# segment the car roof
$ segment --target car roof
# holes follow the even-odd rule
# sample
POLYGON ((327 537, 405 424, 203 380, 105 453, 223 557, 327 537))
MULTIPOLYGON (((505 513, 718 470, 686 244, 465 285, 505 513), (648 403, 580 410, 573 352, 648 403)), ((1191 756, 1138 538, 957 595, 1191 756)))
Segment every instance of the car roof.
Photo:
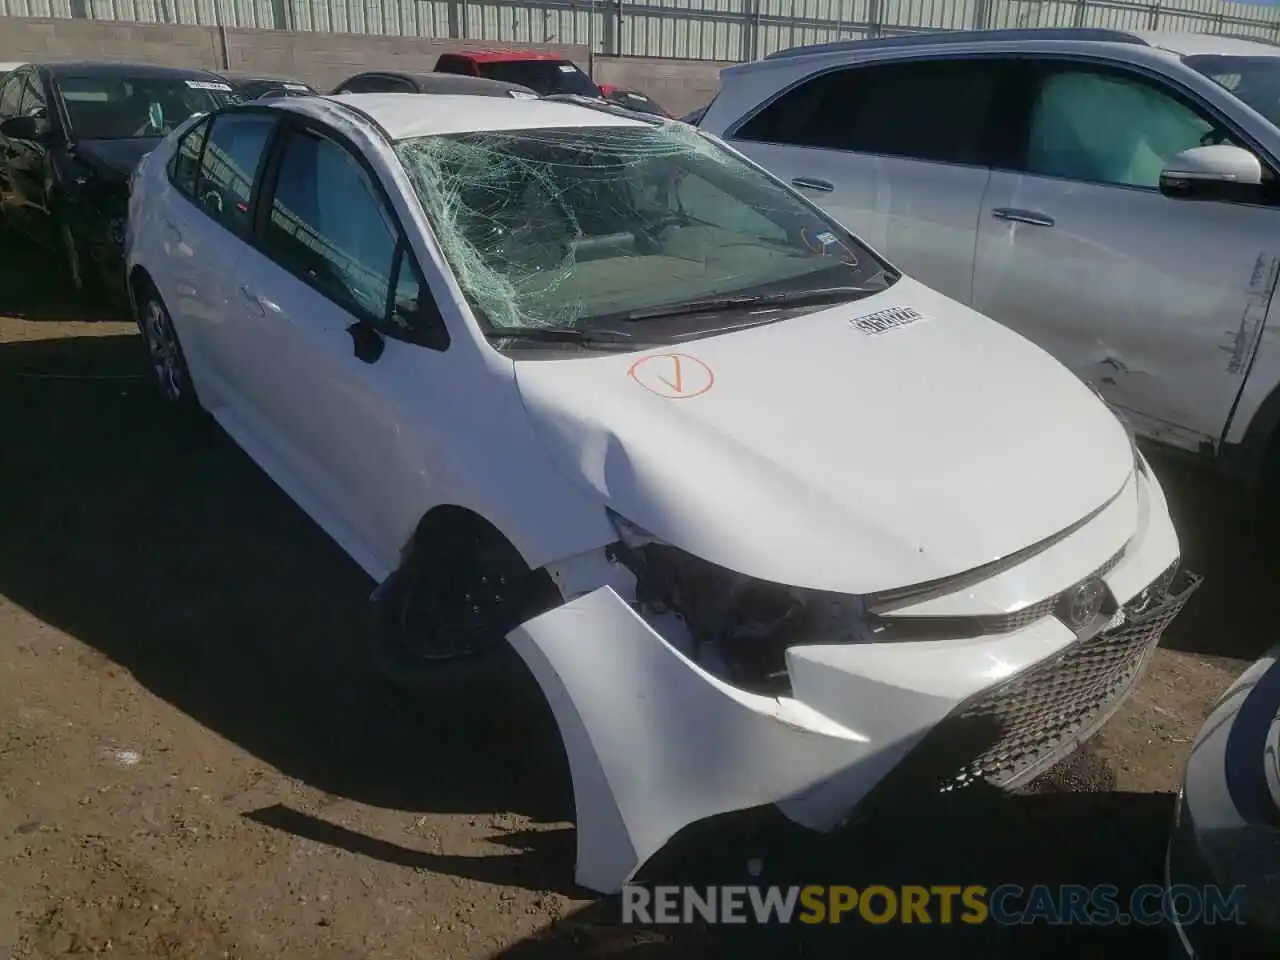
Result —
POLYGON ((605 109, 596 109, 565 102, 442 94, 428 99, 413 93, 364 93, 305 98, 281 98, 268 101, 270 109, 281 109, 310 115, 323 120, 350 120, 352 111, 375 124, 392 140, 434 135, 509 130, 605 127, 645 127, 651 124, 605 109))
POLYGON ((981 30, 938 31, 815 44, 784 49, 768 55, 762 60, 729 67, 734 72, 741 72, 759 65, 773 65, 778 62, 834 54, 903 51, 907 53, 964 45, 998 44, 1003 48, 1024 43, 1049 41, 1058 42, 1095 43, 1149 48, 1178 56, 1201 54, 1280 56, 1280 48, 1259 38, 1172 32, 1084 27, 1076 28, 1038 27, 981 30))
POLYGON ((1263 40, 1242 37, 1188 33, 1170 33, 1142 31, 1134 33, 1149 45, 1182 56, 1213 55, 1268 57, 1280 57, 1280 47, 1263 40))
POLYGON ((170 77, 220 80, 220 75, 211 71, 194 68, 159 66, 154 64, 106 61, 75 61, 73 62, 43 62, 36 65, 55 77, 66 76, 89 77, 93 76, 170 77))
POLYGON ((230 81, 237 83, 262 82, 273 83, 292 83, 310 85, 304 81, 294 77, 275 75, 267 75, 249 72, 218 71, 218 75, 230 81))
POLYGON ((558 54, 535 51, 503 50, 484 50, 480 51, 461 51, 448 54, 477 62, 547 61, 566 62, 568 58, 558 54))
POLYGON ((514 91, 536 96, 536 92, 523 85, 491 79, 457 74, 432 72, 418 73, 391 71, 368 71, 343 80, 343 85, 360 77, 388 77, 406 80, 414 84, 421 93, 440 94, 460 94, 502 96, 514 91))
POLYGON ((722 83, 730 78, 754 74, 758 71, 787 70, 799 62, 819 67, 855 62, 906 60, 916 57, 946 54, 1039 52, 1044 53, 1097 53, 1148 66, 1163 65, 1180 59, 1179 54, 1151 45, 1138 33, 1098 28, 1021 28, 971 31, 944 31, 851 41, 839 41, 782 50, 759 60, 732 65, 721 71, 722 83))

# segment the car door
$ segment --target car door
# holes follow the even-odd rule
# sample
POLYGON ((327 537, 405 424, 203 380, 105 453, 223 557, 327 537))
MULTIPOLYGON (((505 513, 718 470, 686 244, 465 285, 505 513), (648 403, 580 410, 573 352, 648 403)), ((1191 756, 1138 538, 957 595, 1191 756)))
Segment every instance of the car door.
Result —
POLYGON ((877 63, 834 69, 809 78, 788 90, 728 134, 730 144, 797 187, 865 241, 917 279, 962 302, 970 300, 975 226, 989 176, 987 120, 999 109, 1004 68, 998 61, 976 58, 877 63))
POLYGON ((163 291, 194 366, 192 372, 205 403, 213 408, 227 402, 243 413, 246 393, 263 372, 253 369, 255 353, 244 348, 250 333, 243 322, 237 268, 252 230, 251 208, 254 185, 279 114, 274 110, 249 108, 219 113, 193 127, 182 139, 170 171, 170 193, 162 201, 161 230, 172 291, 163 291))
POLYGON ((1020 133, 1010 169, 994 171, 978 227, 973 306, 1041 345, 1129 414, 1139 432, 1191 449, 1218 444, 1240 390, 1270 301, 1280 260, 1280 214, 1260 198, 1258 203, 1198 202, 1167 198, 1157 189, 1160 171, 1180 150, 1231 140, 1232 134, 1209 108, 1168 82, 1115 65, 1054 60, 1028 66, 1024 104, 1010 123, 1020 133))
POLYGON ((420 514, 430 475, 424 461, 429 445, 414 430, 415 419, 431 409, 444 409, 448 398, 431 396, 447 382, 444 326, 394 213, 374 174, 350 145, 328 130, 296 122, 283 137, 264 188, 257 243, 242 262, 241 281, 249 301, 244 308, 259 331, 253 342, 271 371, 258 399, 276 449, 283 451, 300 502, 365 569, 379 579, 396 566, 405 538, 420 514))
MULTIPOLYGON (((5 137, 4 141, 5 163, 7 172, 8 206, 12 213, 14 225, 43 243, 48 243, 53 235, 49 222, 46 198, 46 163, 48 143, 25 137, 5 137)), ((47 105, 40 78, 33 68, 26 68, 11 75, 10 80, 17 79, 17 88, 10 94, 16 101, 15 116, 47 117, 47 105)))
MULTIPOLYGON (((16 147, 9 137, 0 133, 0 214, 7 226, 15 226, 20 212, 17 203, 17 198, 13 188, 13 163, 16 156, 16 147)), ((19 70, 12 73, 0 80, 0 122, 18 115, 23 84, 23 71, 19 70)))

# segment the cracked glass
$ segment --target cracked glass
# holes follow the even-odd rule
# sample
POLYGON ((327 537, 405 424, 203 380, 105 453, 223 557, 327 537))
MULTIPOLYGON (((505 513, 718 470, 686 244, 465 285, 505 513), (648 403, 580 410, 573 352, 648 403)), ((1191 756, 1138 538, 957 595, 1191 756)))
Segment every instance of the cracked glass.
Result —
POLYGON ((400 141, 395 148, 423 205, 443 253, 480 322, 502 329, 557 328, 586 329, 622 314, 719 297, 742 297, 837 287, 859 288, 889 271, 857 240, 779 183, 685 125, 594 120, 593 126, 489 131, 421 137, 400 141))

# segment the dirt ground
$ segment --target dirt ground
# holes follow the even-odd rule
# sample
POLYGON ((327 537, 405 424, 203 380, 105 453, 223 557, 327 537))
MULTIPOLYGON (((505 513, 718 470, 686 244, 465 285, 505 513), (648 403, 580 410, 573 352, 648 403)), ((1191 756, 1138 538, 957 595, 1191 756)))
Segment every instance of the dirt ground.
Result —
MULTIPOLYGON (((1158 930, 847 928, 832 930, 641 930, 618 926, 618 905, 573 886, 572 800, 566 765, 549 716, 529 690, 498 704, 474 702, 467 692, 429 703, 393 696, 371 673, 360 642, 370 581, 216 428, 183 432, 161 414, 139 377, 141 354, 134 330, 60 297, 67 283, 37 258, 9 243, 0 258, 0 871, 0 958, 457 958, 873 955, 918 944, 969 957, 1156 955, 1163 943, 1158 930)), ((1134 698, 1091 745, 1028 792, 948 816, 896 819, 818 839, 763 813, 737 815, 682 836, 645 871, 648 879, 745 883, 749 859, 760 860, 767 880, 807 883, 1158 883, 1172 797, 1189 744, 1211 701, 1238 671, 1275 641, 1274 532, 1239 495, 1198 468, 1157 458, 1183 539, 1185 563, 1207 576, 1134 698)))

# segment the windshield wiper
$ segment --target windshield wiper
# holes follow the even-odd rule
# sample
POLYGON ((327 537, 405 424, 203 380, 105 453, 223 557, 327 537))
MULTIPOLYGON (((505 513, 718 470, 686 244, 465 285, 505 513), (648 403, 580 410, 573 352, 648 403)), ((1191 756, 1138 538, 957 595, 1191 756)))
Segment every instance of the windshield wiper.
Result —
POLYGON ((667 317, 718 312, 749 307, 781 307, 813 304, 846 302, 860 296, 882 292, 880 288, 841 286, 764 294, 718 297, 660 305, 598 317, 595 320, 614 319, 630 322, 667 317))
POLYGON ((583 344, 592 345, 629 345, 632 341, 632 334, 623 330, 548 326, 544 327, 530 326, 528 327, 492 327, 486 331, 486 338, 493 340, 520 340, 537 342, 583 344))

